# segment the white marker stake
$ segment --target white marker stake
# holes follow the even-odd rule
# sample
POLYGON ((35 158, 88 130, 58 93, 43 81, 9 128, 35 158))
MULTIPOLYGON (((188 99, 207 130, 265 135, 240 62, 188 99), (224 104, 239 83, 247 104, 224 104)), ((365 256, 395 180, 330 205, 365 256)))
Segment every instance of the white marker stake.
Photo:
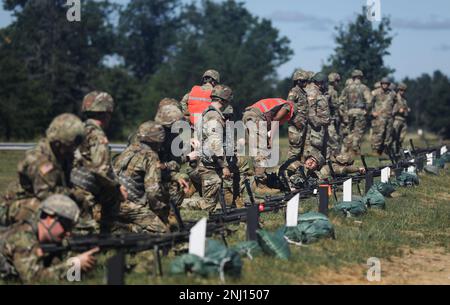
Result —
POLYGON ((390 168, 388 167, 386 167, 381 170, 381 182, 383 183, 387 183, 389 180, 389 176, 390 168))
POLYGON ((427 161, 427 165, 432 165, 433 163, 433 153, 428 153, 430 154, 426 154, 427 161))
POLYGON ((343 183, 343 200, 344 202, 348 202, 352 201, 352 180, 351 178, 349 179, 343 183))
POLYGON ((203 258, 205 254, 206 232, 207 222, 207 218, 203 218, 195 224, 191 229, 190 231, 189 242, 189 253, 192 254, 199 256, 203 258))
POLYGON ((414 166, 409 166, 407 170, 408 174, 409 173, 415 174, 416 172, 416 167, 414 166))
POLYGON ((293 227, 297 226, 298 222, 298 218, 299 198, 299 194, 298 194, 291 198, 287 204, 286 217, 286 226, 289 227, 293 227))
POLYGON ((442 146, 440 152, 441 156, 442 156, 447 153, 448 149, 447 151, 447 146, 443 145, 445 146, 442 146))

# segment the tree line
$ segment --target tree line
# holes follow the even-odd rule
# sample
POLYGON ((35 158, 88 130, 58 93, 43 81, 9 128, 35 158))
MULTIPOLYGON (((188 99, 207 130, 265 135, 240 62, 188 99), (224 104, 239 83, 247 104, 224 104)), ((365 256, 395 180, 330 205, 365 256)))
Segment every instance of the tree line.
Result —
MULTIPOLYGON (((123 141, 139 123, 154 116, 158 102, 165 96, 180 99, 195 84, 199 83, 202 73, 207 69, 213 68, 220 71, 223 83, 231 86, 235 94, 235 111, 238 117, 245 107, 264 97, 286 97, 292 82, 289 78, 279 79, 276 69, 291 59, 294 52, 287 37, 282 36, 269 20, 252 15, 241 2, 230 0, 219 2, 204 0, 198 3, 184 4, 179 0, 134 0, 125 5, 119 5, 106 1, 81 0, 81 22, 68 22, 66 0, 3 0, 3 7, 13 13, 14 21, 0 30, 0 138, 6 140, 31 140, 42 134, 53 117, 63 112, 80 113, 80 104, 84 95, 94 89, 107 91, 114 97, 116 104, 110 138, 123 141)), ((394 72, 382 62, 392 41, 389 19, 384 19, 376 28, 361 13, 352 23, 336 28, 336 48, 323 68, 323 72, 336 71, 346 76, 355 68, 364 69, 370 86, 377 80, 394 72)), ((431 130, 450 136, 447 119, 450 113, 450 89, 448 77, 437 71, 434 75, 405 80, 409 86, 409 99, 413 112, 410 123, 416 126, 428 126, 431 130), (442 120, 436 119, 438 113, 442 120)))

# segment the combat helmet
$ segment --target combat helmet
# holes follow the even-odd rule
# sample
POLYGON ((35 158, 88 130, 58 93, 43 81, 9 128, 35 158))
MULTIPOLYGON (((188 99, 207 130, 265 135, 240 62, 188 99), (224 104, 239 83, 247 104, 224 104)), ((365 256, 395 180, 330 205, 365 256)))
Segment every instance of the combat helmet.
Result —
POLYGON ((351 76, 352 74, 352 77, 363 77, 364 75, 362 71, 357 69, 356 69, 352 72, 351 76))
POLYGON ((51 216, 63 217, 64 218, 71 221, 73 225, 79 220, 80 211, 76 203, 72 199, 65 195, 58 194, 54 194, 45 199, 42 203, 41 207, 41 211, 51 216))
POLYGON ((147 121, 140 125, 137 132, 136 136, 137 138, 140 142, 151 143, 160 143, 164 142, 165 138, 165 132, 163 126, 155 122, 151 121, 147 121))
POLYGON ((386 83, 387 84, 391 84, 391 80, 390 82, 389 78, 385 77, 383 77, 380 82, 380 84, 386 83))
POLYGON ((73 145, 75 144, 77 146, 82 143, 85 135, 84 126, 81 120, 77 116, 68 113, 64 113, 54 118, 48 128, 46 132, 46 136, 49 142, 58 141, 67 146, 73 145))
POLYGON ((112 113, 114 108, 114 101, 111 95, 105 92, 93 91, 86 95, 83 100, 82 105, 82 113, 89 112, 107 112, 112 113))
POLYGON ((218 85, 214 87, 211 94, 211 98, 219 98, 229 103, 232 103, 233 97, 233 93, 230 87, 229 87, 225 85, 218 85))
POLYGON ((173 105, 179 108, 179 103, 176 99, 170 98, 163 98, 159 103, 158 108, 160 108, 167 105, 173 105))
POLYGON ((294 82, 299 81, 307 81, 311 78, 310 77, 307 71, 300 69, 298 70, 296 70, 293 75, 293 80, 294 82))
POLYGON ((220 83, 220 73, 218 71, 211 69, 206 71, 205 71, 202 77, 203 80, 205 77, 209 77, 216 81, 218 83, 220 83))
POLYGON ((155 123, 162 125, 167 127, 172 125, 174 123, 183 119, 184 119, 184 116, 180 109, 176 106, 171 104, 166 104, 168 105, 160 106, 156 114, 155 119, 155 123))
POLYGON ((320 83, 326 83, 328 78, 327 77, 324 73, 320 72, 317 73, 316 72, 312 78, 312 81, 320 83))
POLYGON ((407 90, 407 85, 404 83, 399 83, 397 87, 398 90, 407 90))
POLYGON ((325 158, 321 155, 323 154, 317 153, 312 153, 308 155, 305 160, 311 157, 315 159, 316 160, 318 165, 317 167, 318 169, 322 168, 325 163, 325 158))
POLYGON ((341 79, 340 75, 337 73, 333 72, 328 75, 328 80, 329 82, 333 82, 340 81, 341 79))

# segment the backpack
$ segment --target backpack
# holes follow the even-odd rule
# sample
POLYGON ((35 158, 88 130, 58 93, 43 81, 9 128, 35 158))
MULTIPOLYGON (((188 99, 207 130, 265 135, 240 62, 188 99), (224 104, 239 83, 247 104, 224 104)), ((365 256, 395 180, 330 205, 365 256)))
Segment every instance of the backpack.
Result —
POLYGON ((385 183, 383 182, 375 182, 372 187, 375 187, 382 195, 386 197, 390 196, 394 191, 395 193, 395 188, 393 184, 390 182, 385 183))
POLYGON ((396 176, 396 181, 398 185, 404 187, 408 186, 412 186, 419 185, 419 178, 416 174, 412 173, 404 172, 397 177, 396 176))
POLYGON ((280 229, 273 233, 263 230, 259 230, 256 232, 257 234, 258 243, 261 247, 264 253, 281 259, 285 259, 285 260, 289 259, 291 254, 289 246, 287 242, 284 237, 284 230, 280 229))

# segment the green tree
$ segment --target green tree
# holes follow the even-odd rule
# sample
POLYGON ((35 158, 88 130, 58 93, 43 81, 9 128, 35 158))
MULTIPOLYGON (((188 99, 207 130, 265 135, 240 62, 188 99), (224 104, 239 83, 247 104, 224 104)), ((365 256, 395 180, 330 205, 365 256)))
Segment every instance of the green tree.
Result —
POLYGON ((143 78, 150 76, 156 71, 160 64, 164 62, 176 41, 176 33, 179 28, 180 23, 179 16, 179 11, 180 4, 179 0, 134 0, 129 2, 125 9, 121 11, 118 26, 119 37, 117 45, 118 52, 124 59, 126 67, 138 77, 143 78))
POLYGON ((169 96, 180 98, 195 84, 199 84, 202 73, 207 69, 217 69, 221 74, 222 82, 230 86, 234 90, 235 110, 239 112, 246 106, 264 97, 270 97, 274 92, 276 80, 276 68, 289 60, 293 52, 289 47, 289 40, 285 37, 280 37, 278 30, 273 27, 270 21, 252 16, 242 3, 230 0, 218 3, 209 0, 201 1, 200 7, 193 4, 189 5, 183 10, 182 17, 183 24, 179 33, 176 49, 167 62, 150 80, 148 96, 156 100, 162 97, 169 96))
POLYGON ((392 42, 390 19, 385 17, 376 25, 367 19, 365 6, 363 7, 362 13, 357 16, 355 21, 350 23, 346 26, 342 25, 336 27, 337 34, 335 38, 336 46, 334 53, 328 58, 329 63, 323 67, 324 72, 328 73, 333 71, 340 73, 344 80, 350 76, 352 70, 359 69, 363 71, 368 84, 371 86, 382 78, 396 71, 385 65, 384 61, 384 57, 390 54, 388 50, 392 42))

